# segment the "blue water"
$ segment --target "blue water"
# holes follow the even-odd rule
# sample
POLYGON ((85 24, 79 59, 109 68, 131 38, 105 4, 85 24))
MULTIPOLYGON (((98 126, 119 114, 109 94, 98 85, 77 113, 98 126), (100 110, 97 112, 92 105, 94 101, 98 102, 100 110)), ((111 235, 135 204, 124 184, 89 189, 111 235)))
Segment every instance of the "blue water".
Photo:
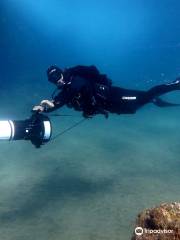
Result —
MULTIPOLYGON (((35 239, 52 240, 97 240, 101 239, 106 240, 129 240, 132 234, 137 214, 144 208, 149 208, 163 202, 180 201, 179 188, 180 178, 179 174, 180 136, 180 111, 179 107, 162 109, 150 104, 139 110, 135 115, 113 115, 107 120, 102 116, 98 116, 91 120, 86 121, 81 125, 57 139, 37 150, 27 142, 0 142, 0 239, 7 240, 35 239)), ((0 91, 1 101, 0 114, 2 119, 23 119, 29 117, 31 108, 43 99, 49 99, 54 88, 46 80, 46 70, 49 65, 56 64, 61 67, 74 66, 78 64, 87 65, 95 64, 101 72, 109 75, 115 85, 137 89, 148 89, 155 85, 174 80, 180 73, 180 19, 179 10, 180 4, 179 0, 149 1, 114 1, 82 1, 28 0, 24 1, 2 0, 0 4, 0 50, 0 91)), ((52 118, 53 130, 55 134, 81 119, 81 114, 67 108, 57 111, 63 113, 73 114, 73 117, 52 118)), ((180 102, 180 92, 165 95, 165 99, 180 102)))

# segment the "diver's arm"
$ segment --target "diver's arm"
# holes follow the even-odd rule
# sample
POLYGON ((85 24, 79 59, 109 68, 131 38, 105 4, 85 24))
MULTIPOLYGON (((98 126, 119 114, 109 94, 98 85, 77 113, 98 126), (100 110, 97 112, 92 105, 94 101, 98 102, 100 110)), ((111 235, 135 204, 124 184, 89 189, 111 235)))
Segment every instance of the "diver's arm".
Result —
POLYGON ((64 94, 60 93, 56 96, 55 96, 53 100, 42 100, 40 104, 38 106, 34 106, 33 109, 33 111, 46 112, 50 112, 54 111, 59 108, 66 104, 66 99, 64 94))
POLYGON ((44 112, 46 113, 54 111, 59 108, 63 106, 65 104, 61 102, 55 102, 52 100, 53 101, 47 100, 42 100, 40 104, 38 105, 33 107, 32 111, 44 112))
POLYGON ((65 97, 64 98, 63 94, 58 94, 53 100, 49 101, 50 100, 45 100, 41 101, 41 106, 44 106, 44 112, 50 112, 55 111, 55 110, 60 108, 66 104, 65 97))
POLYGON ((54 100, 50 101, 48 100, 44 100, 41 102, 41 106, 44 107, 43 113, 44 112, 48 112, 46 113, 54 111, 59 108, 63 106, 65 104, 61 102, 55 102, 54 100), (48 101, 48 105, 47 102, 46 101, 48 101))

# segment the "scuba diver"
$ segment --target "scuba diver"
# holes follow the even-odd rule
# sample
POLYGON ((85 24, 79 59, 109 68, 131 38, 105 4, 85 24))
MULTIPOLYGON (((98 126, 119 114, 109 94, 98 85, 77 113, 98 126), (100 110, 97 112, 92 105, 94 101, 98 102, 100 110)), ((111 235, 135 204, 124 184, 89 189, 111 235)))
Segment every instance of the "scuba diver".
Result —
POLYGON ((103 114, 107 119, 109 113, 124 114, 132 114, 136 112, 141 107, 148 103, 153 103, 160 107, 175 106, 179 106, 179 104, 175 104, 164 101, 159 97, 162 95, 176 90, 180 90, 180 77, 174 81, 166 84, 158 85, 146 91, 127 89, 119 87, 113 86, 111 80, 105 74, 101 74, 95 66, 81 66, 79 65, 71 68, 67 68, 63 70, 56 66, 50 66, 47 71, 48 81, 56 85, 57 88, 52 95, 52 100, 42 100, 38 106, 34 106, 32 110, 39 112, 51 112, 65 105, 78 111, 82 111, 85 118, 90 118, 97 114, 103 114), (58 90, 58 92, 55 96, 55 94, 58 90))

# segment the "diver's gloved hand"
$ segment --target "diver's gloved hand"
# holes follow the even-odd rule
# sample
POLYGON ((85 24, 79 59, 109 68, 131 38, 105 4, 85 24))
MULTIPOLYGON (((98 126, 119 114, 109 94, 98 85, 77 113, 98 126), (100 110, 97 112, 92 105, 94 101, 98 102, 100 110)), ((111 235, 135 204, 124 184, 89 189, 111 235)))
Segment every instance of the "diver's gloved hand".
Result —
POLYGON ((43 112, 50 108, 53 108, 54 107, 54 103, 52 101, 48 100, 42 100, 40 104, 41 105, 35 106, 33 107, 32 111, 37 112, 43 112))
POLYGON ((54 106, 54 105, 53 101, 47 100, 42 100, 40 104, 40 106, 44 107, 45 108, 53 108, 54 106))
POLYGON ((39 105, 38 106, 34 106, 32 110, 32 112, 43 112, 44 111, 44 107, 39 105))

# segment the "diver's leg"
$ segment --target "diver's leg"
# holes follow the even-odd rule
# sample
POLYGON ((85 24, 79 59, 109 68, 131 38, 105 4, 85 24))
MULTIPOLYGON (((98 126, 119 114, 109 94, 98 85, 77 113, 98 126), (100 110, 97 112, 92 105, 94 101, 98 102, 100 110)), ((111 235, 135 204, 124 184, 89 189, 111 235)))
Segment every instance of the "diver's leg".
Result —
POLYGON ((180 78, 179 78, 174 81, 174 82, 166 84, 159 85, 154 87, 147 91, 135 90, 127 89, 116 87, 111 87, 110 102, 109 109, 107 109, 111 112, 122 113, 134 113, 140 108, 146 104, 152 102, 158 97, 166 93, 177 90, 180 90, 180 78))

